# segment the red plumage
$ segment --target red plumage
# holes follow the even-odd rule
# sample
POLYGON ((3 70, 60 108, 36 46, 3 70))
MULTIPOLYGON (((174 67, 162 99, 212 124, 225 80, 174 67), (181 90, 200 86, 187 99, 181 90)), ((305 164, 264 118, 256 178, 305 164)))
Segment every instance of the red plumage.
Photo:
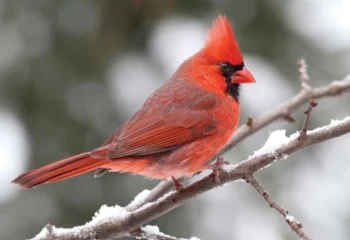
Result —
POLYGON ((128 120, 113 133, 100 148, 55 162, 35 170, 23 174, 16 178, 13 182, 25 188, 30 188, 45 183, 54 182, 95 170, 95 175, 100 175, 107 171, 120 172, 127 172, 144 175, 153 178, 160 178, 190 176, 203 169, 206 162, 229 140, 238 124, 239 114, 238 92, 240 83, 255 82, 254 78, 244 66, 243 59, 235 39, 230 25, 224 16, 220 16, 215 20, 204 48, 184 62, 168 81, 151 95, 138 112, 128 120))
POLYGON ((227 61, 234 65, 239 64, 243 62, 243 58, 239 49, 238 43, 235 40, 233 32, 231 27, 225 16, 220 15, 213 21, 212 28, 208 34, 209 36, 206 42, 205 46, 202 51, 209 57, 213 58, 214 61, 227 61))

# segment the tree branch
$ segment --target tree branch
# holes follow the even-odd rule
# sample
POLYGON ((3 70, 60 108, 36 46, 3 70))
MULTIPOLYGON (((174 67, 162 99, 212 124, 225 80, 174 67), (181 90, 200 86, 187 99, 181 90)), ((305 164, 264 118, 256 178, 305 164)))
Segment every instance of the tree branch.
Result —
POLYGON ((302 224, 298 221, 285 210, 275 202, 272 200, 268 194, 256 180, 253 176, 253 175, 250 174, 245 177, 246 182, 250 184, 265 200, 269 205, 270 207, 275 209, 277 211, 285 218, 287 223, 294 232, 301 238, 305 240, 311 240, 302 230, 302 224))
POLYGON ((50 240, 54 239, 67 240, 74 240, 91 239, 92 236, 100 240, 118 238, 116 237, 128 236, 141 226, 168 212, 182 204, 184 202, 214 188, 226 183, 240 179, 244 179, 248 175, 252 175, 257 171, 268 166, 276 160, 285 158, 289 155, 308 147, 339 136, 346 134, 350 132, 350 116, 341 121, 332 122, 330 125, 308 132, 308 138, 304 141, 298 141, 298 132, 285 139, 284 144, 273 151, 266 153, 256 155, 236 165, 224 165, 224 169, 219 173, 220 183, 216 182, 214 174, 212 173, 200 180, 191 184, 180 191, 173 191, 168 193, 156 201, 146 204, 140 208, 132 212, 125 212, 116 216, 107 216, 109 218, 95 219, 83 226, 77 227, 70 229, 63 229, 55 228, 49 233, 46 228, 34 240, 50 240))
POLYGON ((305 116, 303 124, 301 131, 300 130, 299 140, 303 141, 304 140, 307 138, 307 129, 309 122, 310 117, 312 109, 317 106, 317 104, 313 99, 309 99, 309 104, 308 108, 304 111, 305 116))

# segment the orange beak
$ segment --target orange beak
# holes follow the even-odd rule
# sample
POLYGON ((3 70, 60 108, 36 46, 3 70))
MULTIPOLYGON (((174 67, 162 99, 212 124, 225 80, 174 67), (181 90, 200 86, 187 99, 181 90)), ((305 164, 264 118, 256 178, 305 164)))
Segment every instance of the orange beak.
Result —
POLYGON ((231 78, 231 82, 232 84, 237 83, 241 84, 242 83, 254 83, 256 82, 255 79, 251 73, 244 67, 243 68, 243 69, 236 72, 231 78))

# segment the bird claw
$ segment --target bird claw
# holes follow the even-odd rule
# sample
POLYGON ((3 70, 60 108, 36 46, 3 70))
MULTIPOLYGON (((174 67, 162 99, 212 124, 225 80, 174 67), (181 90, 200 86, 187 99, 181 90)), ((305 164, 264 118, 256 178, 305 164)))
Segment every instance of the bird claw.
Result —
POLYGON ((220 183, 220 179, 219 177, 220 171, 223 165, 229 164, 229 162, 225 161, 223 157, 218 157, 216 161, 212 164, 209 165, 213 171, 214 178, 216 183, 218 184, 220 183))
POLYGON ((178 191, 182 191, 180 190, 184 189, 183 185, 178 181, 177 180, 173 175, 171 178, 173 182, 175 190, 178 191))

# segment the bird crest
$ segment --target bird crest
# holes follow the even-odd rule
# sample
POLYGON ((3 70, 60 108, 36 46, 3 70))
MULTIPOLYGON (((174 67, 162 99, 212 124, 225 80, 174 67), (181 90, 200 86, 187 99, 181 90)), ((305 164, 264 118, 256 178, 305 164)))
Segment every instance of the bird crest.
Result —
POLYGON ((237 42, 236 41, 230 24, 225 16, 220 15, 215 19, 214 19, 212 23, 212 27, 209 31, 207 40, 203 49, 204 53, 209 57, 211 57, 215 61, 226 61, 234 65, 238 65, 243 63, 243 59, 237 42))

